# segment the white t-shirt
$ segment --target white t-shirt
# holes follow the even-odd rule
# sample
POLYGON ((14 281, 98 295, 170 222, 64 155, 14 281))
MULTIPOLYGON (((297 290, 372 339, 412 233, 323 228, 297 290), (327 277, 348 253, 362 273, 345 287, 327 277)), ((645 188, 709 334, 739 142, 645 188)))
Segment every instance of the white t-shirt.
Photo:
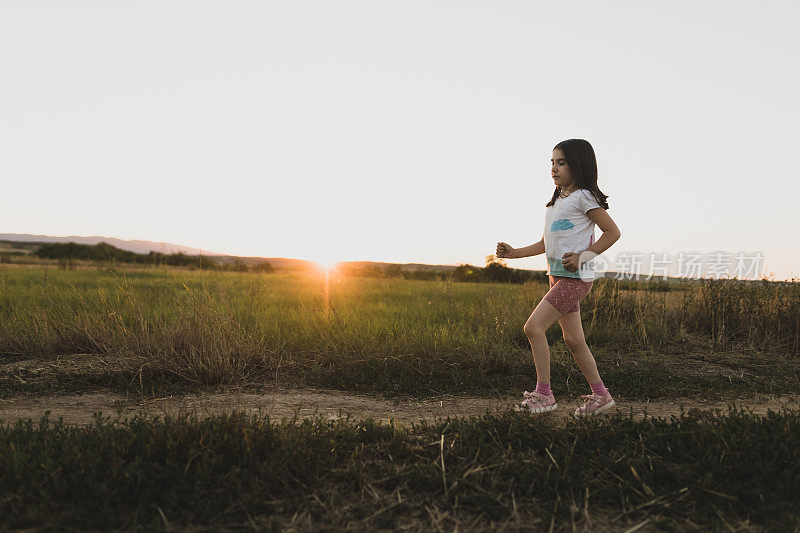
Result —
POLYGON ((576 271, 565 270, 562 260, 565 253, 581 253, 594 243, 594 221, 586 215, 589 210, 602 207, 588 189, 577 189, 564 198, 558 197, 553 205, 546 207, 544 235, 545 253, 548 264, 548 275, 581 278, 585 280, 595 279, 592 272, 581 274, 576 271))

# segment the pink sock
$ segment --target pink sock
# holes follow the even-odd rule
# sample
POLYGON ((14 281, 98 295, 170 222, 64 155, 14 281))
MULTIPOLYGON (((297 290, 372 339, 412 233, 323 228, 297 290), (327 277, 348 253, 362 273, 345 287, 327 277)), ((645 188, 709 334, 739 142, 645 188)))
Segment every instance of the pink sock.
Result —
POLYGON ((606 395, 608 392, 601 379, 598 383, 592 384, 590 384, 592 390, 594 394, 602 395, 602 396, 606 395))
POLYGON ((536 391, 543 395, 547 396, 552 395, 552 392, 550 387, 550 383, 542 383, 537 381, 536 391))

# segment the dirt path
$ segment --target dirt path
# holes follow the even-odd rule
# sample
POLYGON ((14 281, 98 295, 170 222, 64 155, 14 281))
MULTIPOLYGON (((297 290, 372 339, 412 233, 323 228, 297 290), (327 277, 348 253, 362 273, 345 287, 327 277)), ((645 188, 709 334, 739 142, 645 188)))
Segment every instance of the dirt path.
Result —
MULTIPOLYGON (((291 419, 297 411, 298 418, 308 418, 317 413, 329 420, 347 416, 359 419, 369 418, 387 423, 391 417, 397 425, 407 427, 423 419, 433 422, 438 418, 476 416, 489 412, 495 413, 511 409, 520 398, 484 398, 444 395, 422 400, 389 400, 367 395, 320 389, 297 389, 274 387, 259 393, 233 392, 180 396, 142 400, 134 400, 118 394, 98 392, 57 396, 23 397, 0 399, 0 419, 5 423, 31 418, 36 421, 49 409, 52 421, 62 416, 66 424, 80 425, 92 422, 94 413, 100 411, 105 416, 128 418, 140 412, 156 415, 191 413, 203 416, 236 410, 252 414, 269 415, 272 420, 291 419)), ((668 418, 673 415, 680 416, 681 406, 671 401, 659 402, 631 401, 617 397, 617 411, 627 415, 632 409, 635 418, 639 419, 645 415, 668 418)), ((749 404, 734 402, 736 406, 764 415, 769 410, 780 411, 784 408, 797 409, 800 395, 770 396, 765 395, 749 399, 749 404)), ((561 425, 571 418, 577 403, 576 399, 560 397, 558 410, 545 416, 553 416, 561 425)), ((681 403, 686 411, 694 407, 706 410, 728 411, 728 403, 688 400, 681 403)))

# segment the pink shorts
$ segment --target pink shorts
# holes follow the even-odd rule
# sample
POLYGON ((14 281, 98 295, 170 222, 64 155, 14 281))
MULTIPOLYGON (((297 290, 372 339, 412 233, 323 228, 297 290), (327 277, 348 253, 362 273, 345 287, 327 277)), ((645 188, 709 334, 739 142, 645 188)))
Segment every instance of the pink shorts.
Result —
POLYGON ((542 298, 546 300, 564 315, 574 312, 580 312, 579 301, 583 298, 588 295, 593 285, 593 281, 586 282, 578 278, 574 278, 549 275, 550 291, 542 298))

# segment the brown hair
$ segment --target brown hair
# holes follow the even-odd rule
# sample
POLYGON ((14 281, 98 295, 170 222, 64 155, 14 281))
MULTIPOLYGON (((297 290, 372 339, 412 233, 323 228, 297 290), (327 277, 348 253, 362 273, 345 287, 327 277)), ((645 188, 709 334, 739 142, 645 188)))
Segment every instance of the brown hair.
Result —
MULTIPOLYGON (((606 200, 609 197, 601 192, 597 184, 598 174, 595 153, 590 143, 582 139, 568 139, 557 144, 553 150, 560 150, 570 168, 571 174, 579 189, 585 189, 590 192, 604 209, 608 210, 609 206, 606 200)), ((545 207, 552 206, 561 193, 560 185, 556 187, 552 197, 545 207)))

